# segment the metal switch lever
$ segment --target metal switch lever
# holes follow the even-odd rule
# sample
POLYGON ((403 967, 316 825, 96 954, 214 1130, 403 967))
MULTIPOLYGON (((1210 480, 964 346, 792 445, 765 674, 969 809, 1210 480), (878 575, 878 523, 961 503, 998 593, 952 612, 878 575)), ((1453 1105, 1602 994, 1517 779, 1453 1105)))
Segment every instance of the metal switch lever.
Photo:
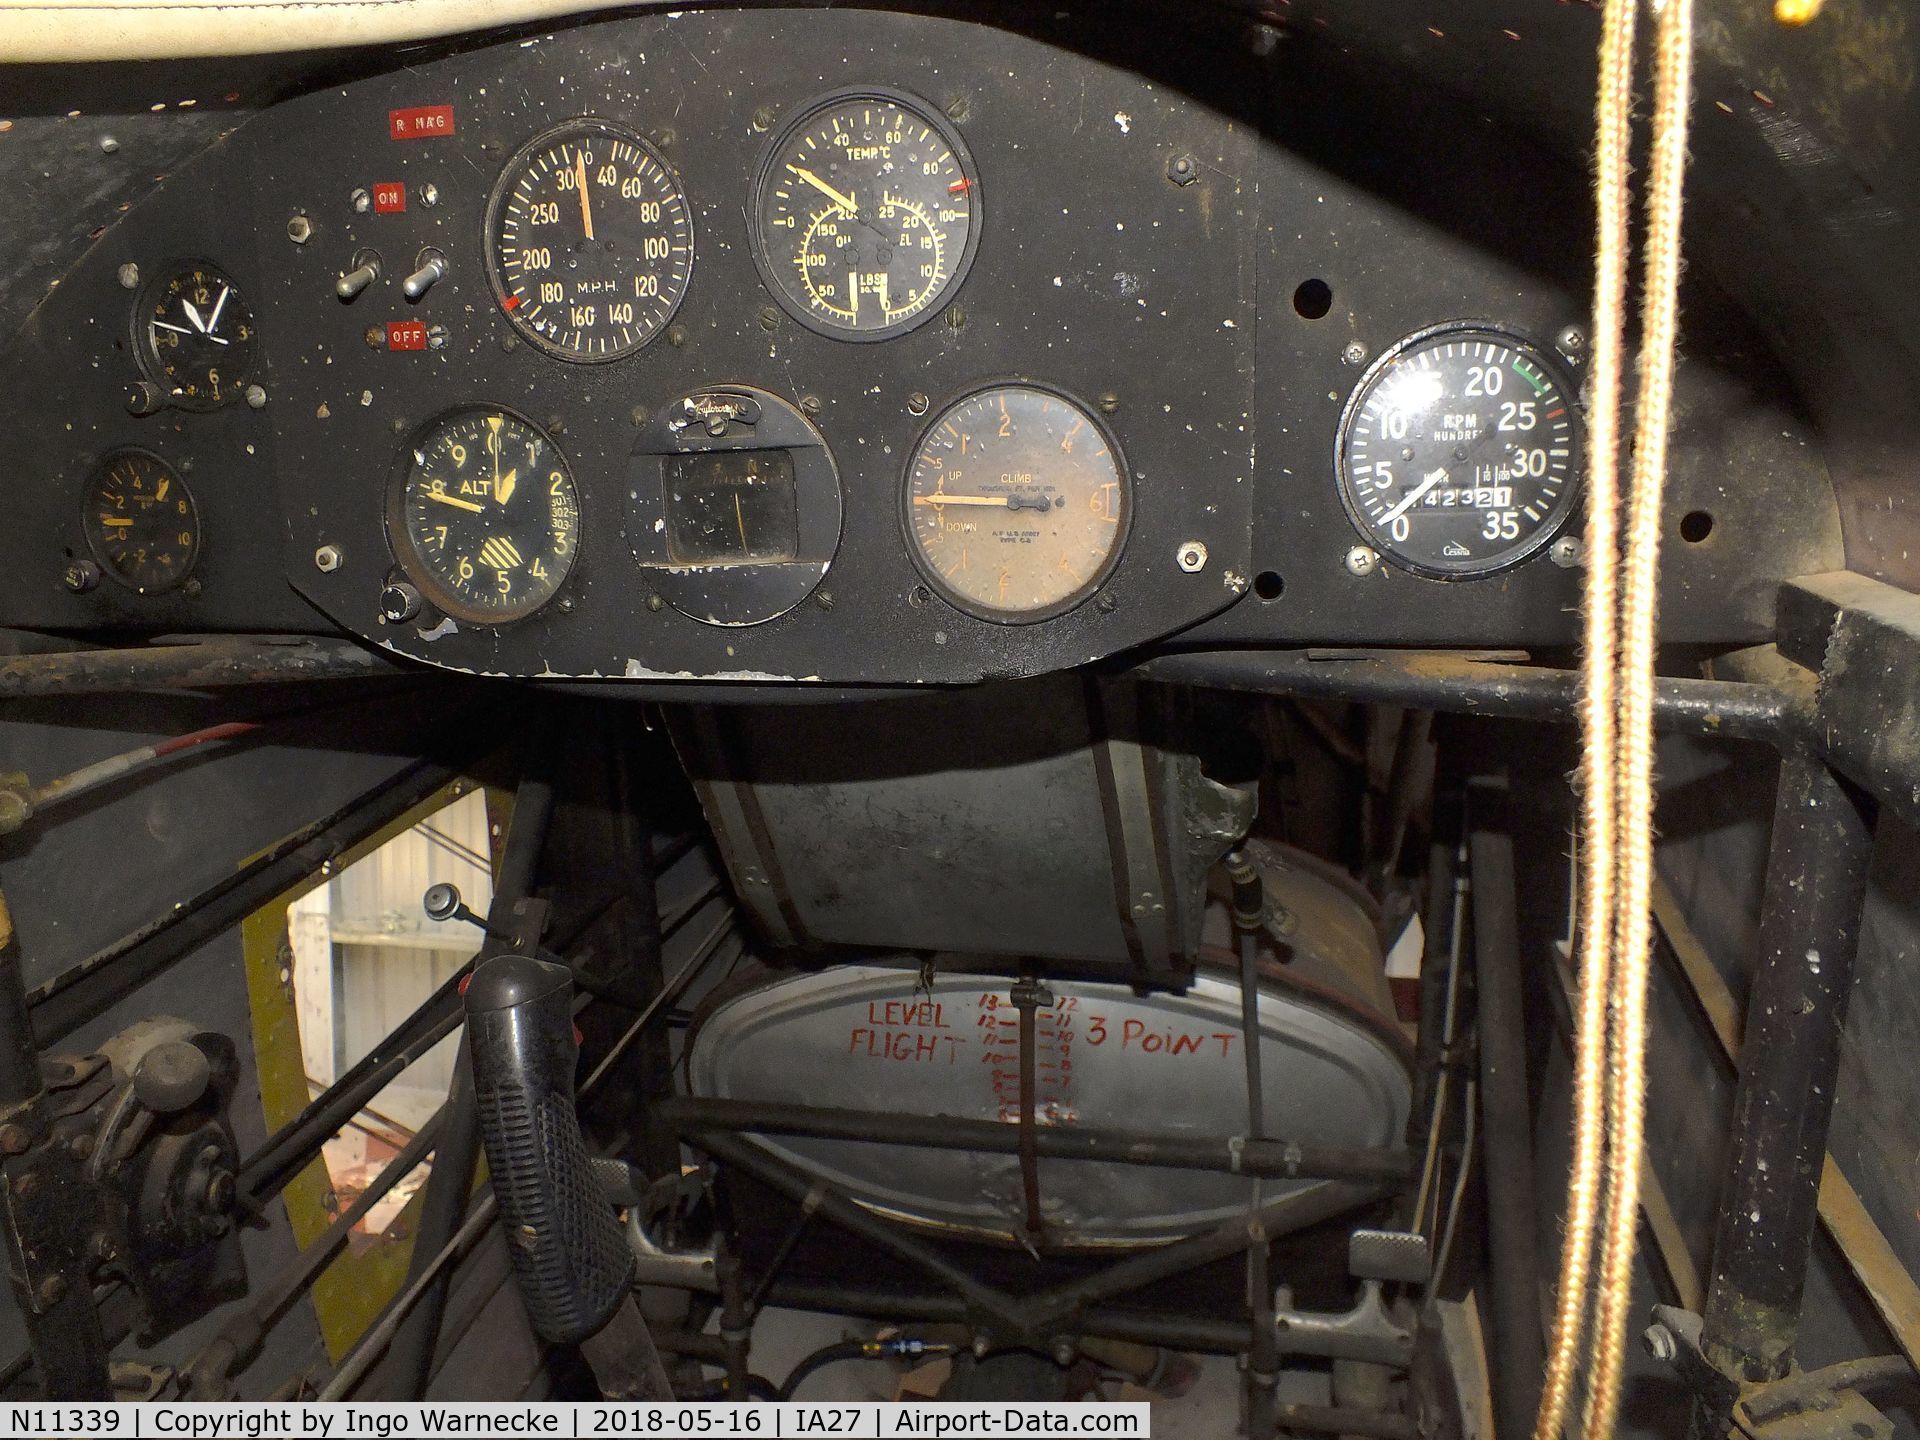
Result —
POLYGON ((434 284, 445 277, 448 271, 448 263, 443 253, 427 248, 416 257, 417 269, 402 281, 402 292, 409 301, 416 301, 423 297, 434 284))
POLYGON ((356 253, 353 259, 355 268, 341 274, 336 281, 336 293, 342 301, 351 302, 367 289, 380 276, 382 268, 380 258, 375 252, 364 250, 356 253))

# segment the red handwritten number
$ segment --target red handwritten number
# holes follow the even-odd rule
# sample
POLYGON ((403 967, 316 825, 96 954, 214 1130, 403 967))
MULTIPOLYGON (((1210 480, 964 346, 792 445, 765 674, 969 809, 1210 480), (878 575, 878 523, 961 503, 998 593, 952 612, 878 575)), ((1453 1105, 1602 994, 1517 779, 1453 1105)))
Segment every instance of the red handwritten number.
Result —
POLYGON ((1107 1036, 1105 1017, 1100 1015, 1091 1015, 1089 1021, 1088 1042, 1092 1045, 1097 1046, 1102 1044, 1107 1036))

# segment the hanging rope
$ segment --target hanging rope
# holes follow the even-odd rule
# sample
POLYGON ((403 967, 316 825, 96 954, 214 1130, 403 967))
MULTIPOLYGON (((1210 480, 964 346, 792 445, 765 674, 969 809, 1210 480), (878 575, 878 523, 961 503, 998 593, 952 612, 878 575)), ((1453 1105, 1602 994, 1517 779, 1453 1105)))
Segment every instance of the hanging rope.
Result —
POLYGON ((1631 116, 1637 0, 1608 0, 1603 20, 1596 112, 1596 279, 1589 422, 1591 441, 1583 707, 1582 820, 1587 858, 1581 884, 1580 1005, 1576 1035, 1574 1144, 1556 1314, 1535 1440, 1559 1440, 1568 1416, 1589 1313, 1592 1321, 1583 1433, 1598 1440, 1611 1434, 1618 1413, 1644 1150, 1645 1054, 1654 804, 1652 716, 1661 520, 1674 359, 1691 52, 1692 0, 1655 0, 1653 145, 1648 181, 1643 316, 1632 474, 1621 524, 1620 449, 1630 212, 1631 116))

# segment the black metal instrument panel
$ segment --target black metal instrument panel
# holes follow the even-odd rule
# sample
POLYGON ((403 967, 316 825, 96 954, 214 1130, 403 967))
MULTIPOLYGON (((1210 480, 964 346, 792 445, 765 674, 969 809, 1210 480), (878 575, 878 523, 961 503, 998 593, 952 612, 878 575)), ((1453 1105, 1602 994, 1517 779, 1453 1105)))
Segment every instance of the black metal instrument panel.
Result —
MULTIPOLYGON (((1394 91, 1399 124, 1349 76, 1242 53, 1222 60, 1212 84, 1171 85, 1066 46, 934 15, 828 10, 647 14, 463 50, 276 104, 200 156, 110 230, 34 315, 0 370, 19 406, 34 473, 0 534, 0 623, 64 630, 344 630, 435 666, 520 677, 916 684, 1042 673, 1161 643, 1556 645, 1574 637, 1580 572, 1541 553, 1495 578, 1452 582, 1348 562, 1361 538, 1341 508, 1332 465, 1341 409, 1371 356, 1423 326, 1475 318, 1547 344, 1583 319, 1584 220, 1578 171, 1555 172, 1457 108, 1394 91), (911 96, 964 141, 979 211, 967 271, 915 324, 874 343, 853 343, 777 304, 751 240, 754 181, 790 119, 849 86, 911 96), (1072 398, 1121 453, 1133 489, 1123 550, 1085 600, 1031 624, 1009 624, 944 600, 909 553, 907 473, 932 422, 956 399, 1011 380, 1072 398), (684 297, 642 348, 598 364, 569 363, 510 324, 486 255, 488 203, 508 162, 537 136, 584 115, 638 136, 669 165, 689 209, 694 255, 684 297), (578 492, 578 552, 552 601, 508 625, 382 614, 398 572, 389 498, 408 443, 439 415, 488 406, 537 426, 562 454, 578 492), (726 603, 724 569, 693 586, 662 584, 657 497, 638 494, 674 406, 706 393, 767 395, 830 454, 840 493, 838 544, 790 608, 726 603), (183 259, 211 261, 243 287, 257 325, 254 395, 208 412, 127 413, 129 264, 150 276, 183 259), (195 586, 145 596, 108 582, 75 593, 66 572, 84 551, 78 502, 93 464, 126 445, 186 466, 205 530, 195 586), (374 254, 380 274, 346 299, 336 284, 374 254), (402 286, 432 258, 439 272, 416 296, 402 286)), ((1776 577, 1829 562, 1838 532, 1817 454, 1738 373, 1755 356, 1737 327, 1731 340, 1690 344, 1672 486, 1682 506, 1716 511, 1715 542, 1673 546, 1668 637, 1723 644, 1765 637, 1776 577)), ((742 565, 779 594, 778 563, 742 565)))

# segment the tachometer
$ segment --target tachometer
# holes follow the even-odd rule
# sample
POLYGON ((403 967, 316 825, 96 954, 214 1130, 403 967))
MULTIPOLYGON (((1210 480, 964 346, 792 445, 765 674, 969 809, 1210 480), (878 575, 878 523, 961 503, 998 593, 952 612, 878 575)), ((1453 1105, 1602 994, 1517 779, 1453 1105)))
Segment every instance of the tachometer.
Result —
POLYGON ((1071 609, 1098 589, 1119 559, 1130 519, 1130 484, 1114 442, 1092 415, 1064 394, 1032 384, 998 385, 963 397, 938 415, 914 452, 906 482, 904 522, 915 558, 933 587, 950 603, 982 618, 1004 622, 1038 621, 1071 609))
POLYGON ((535 346, 562 359, 592 362, 612 360, 640 348, 662 331, 687 292, 695 253, 691 215, 677 178, 656 147, 641 136, 596 119, 579 119, 535 138, 512 157, 494 188, 487 219, 489 268, 498 302, 513 326, 535 346))
POLYGON ((389 497, 387 529, 397 560, 429 601, 446 614, 478 624, 500 624, 526 617, 553 598, 573 567, 579 540, 579 504, 569 467, 551 440, 531 423, 502 409, 478 407, 453 412, 430 423, 408 446, 389 497))
POLYGON ((1341 497, 1354 523, 1375 549, 1408 570, 1440 579, 1478 578, 1507 568, 1535 553, 1563 527, 1577 502, 1583 430, 1571 383, 1558 362, 1521 338, 1482 325, 1456 324, 1421 332, 1396 345, 1369 369, 1346 406, 1336 457, 1341 497))
POLYGON ((904 332, 925 320, 954 293, 972 260, 980 221, 979 184, 971 159, 958 134, 937 112, 911 97, 886 90, 862 89, 829 95, 802 112, 780 131, 761 164, 752 200, 754 255, 778 301, 801 322, 818 331, 848 340, 879 340, 904 332))

